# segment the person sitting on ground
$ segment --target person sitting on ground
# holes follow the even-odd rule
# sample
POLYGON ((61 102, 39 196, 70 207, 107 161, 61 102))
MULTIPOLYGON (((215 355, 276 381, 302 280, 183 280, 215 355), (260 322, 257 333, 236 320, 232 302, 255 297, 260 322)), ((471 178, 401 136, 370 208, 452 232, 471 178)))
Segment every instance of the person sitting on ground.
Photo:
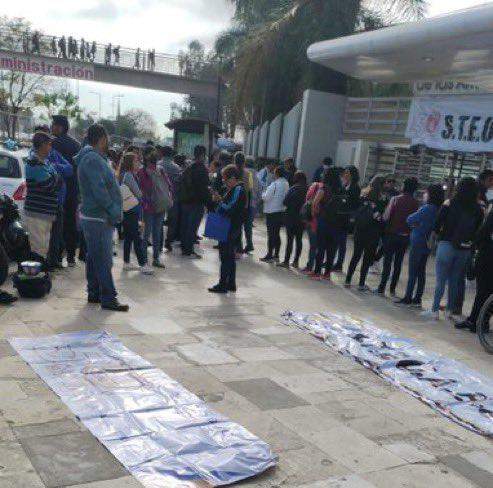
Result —
POLYGON ((418 210, 419 204, 414 196, 418 188, 418 182, 416 178, 407 178, 404 182, 403 191, 401 195, 392 198, 389 203, 384 214, 384 220, 386 223, 386 230, 382 239, 383 243, 384 264, 380 284, 376 292, 380 295, 384 295, 387 284, 393 267, 393 271, 390 286, 390 295, 395 296, 397 285, 401 274, 402 264, 409 242, 411 231, 407 222, 407 217, 418 210))
POLYGON ((286 208, 284 204, 284 200, 289 190, 289 184, 284 175, 284 171, 282 167, 276 167, 274 173, 275 179, 262 194, 262 199, 264 203, 264 213, 266 217, 266 222, 268 237, 268 252, 260 261, 269 263, 275 261, 279 261, 279 257, 281 245, 280 231, 284 221, 284 217, 286 208))
POLYGON ((410 242, 409 263, 408 282, 405 296, 396 303, 406 305, 412 305, 417 307, 421 307, 422 298, 426 282, 426 267, 430 251, 428 243, 431 234, 435 226, 439 211, 444 200, 444 191, 442 185, 430 185, 427 189, 424 196, 424 205, 416 212, 412 214, 407 218, 407 222, 411 229, 410 242), (416 283, 417 287, 416 294, 413 296, 416 283))
POLYGON ((287 240, 285 258, 283 262, 278 264, 279 267, 290 268, 290 260, 293 248, 293 244, 296 240, 296 250, 294 259, 292 265, 295 269, 299 268, 299 260, 301 256, 303 239, 304 225, 301 214, 301 209, 305 203, 307 192, 307 179, 305 173, 301 171, 297 171, 294 175, 293 180, 293 184, 289 190, 284 200, 284 204, 286 207, 286 217, 285 222, 286 226, 287 240))
POLYGON ((236 272, 235 247, 244 222, 246 202, 246 194, 238 168, 234 165, 228 165, 222 171, 222 175, 224 184, 227 189, 226 194, 221 198, 216 192, 214 197, 216 202, 220 202, 217 212, 229 218, 231 223, 227 241, 219 243, 219 252, 221 264, 220 271, 220 279, 218 284, 210 288, 208 292, 223 294, 237 291, 236 272))
POLYGON ((457 186, 455 195, 451 200, 447 200, 442 206, 439 213, 435 230, 437 232, 439 241, 436 254, 436 283, 433 304, 431 310, 421 313, 424 317, 435 320, 439 320, 440 303, 447 285, 449 289, 447 307, 447 316, 452 317, 456 309, 459 295, 460 282, 470 259, 476 233, 483 222, 484 214, 478 202, 479 187, 473 178, 467 177, 460 180, 457 186))
POLYGON ((25 171, 27 191, 24 209, 24 221, 29 235, 31 250, 39 257, 45 268, 49 269, 48 256, 52 224, 57 219, 59 204, 59 193, 62 186, 62 178, 58 173, 56 169, 48 160, 48 156, 52 148, 52 137, 45 132, 37 131, 34 135, 32 141, 32 149, 26 161, 25 171))
POLYGON ((374 259, 376 251, 382 235, 383 227, 383 214, 386 208, 384 200, 382 196, 384 177, 376 175, 371 181, 369 186, 362 191, 361 198, 361 206, 355 215, 354 238, 354 246, 353 255, 348 270, 345 283, 345 287, 350 287, 352 278, 361 259, 363 256, 363 262, 360 271, 359 285, 358 290, 363 292, 369 289, 366 282, 369 269, 374 259))
POLYGON ((88 299, 88 303, 100 303, 103 309, 112 311, 125 312, 129 311, 129 306, 119 303, 112 275, 113 257, 113 237, 114 227, 122 220, 122 198, 119 186, 115 176, 105 156, 108 150, 108 136, 104 127, 99 124, 93 124, 87 130, 87 144, 76 157, 81 200, 80 222, 86 243, 86 272, 88 299))

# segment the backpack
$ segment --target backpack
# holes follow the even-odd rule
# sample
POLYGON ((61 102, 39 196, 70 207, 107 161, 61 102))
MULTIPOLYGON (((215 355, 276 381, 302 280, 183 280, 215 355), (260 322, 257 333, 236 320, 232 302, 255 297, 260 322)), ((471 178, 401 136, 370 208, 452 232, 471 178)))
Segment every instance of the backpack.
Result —
POLYGON ((333 195, 328 198, 323 206, 322 205, 321 215, 327 224, 336 226, 340 227, 344 226, 346 217, 348 204, 347 199, 344 195, 333 195))
POLYGON ((187 167, 182 173, 178 180, 177 186, 178 186, 177 193, 180 203, 187 203, 191 201, 194 193, 193 188, 191 173, 190 167, 187 167))
POLYGON ((374 217, 375 210, 370 202, 365 202, 358 210, 355 215, 355 232, 360 232, 364 233, 374 227, 376 223, 374 217))
POLYGON ((458 218, 454 228, 451 241, 454 248, 460 250, 469 250, 473 248, 474 241, 477 228, 477 220, 470 213, 460 209, 460 218, 458 218))
POLYGON ((29 276, 19 272, 16 272, 12 277, 14 288, 16 288, 20 296, 24 298, 39 299, 50 293, 52 285, 51 279, 48 273, 41 273, 35 276, 29 276))

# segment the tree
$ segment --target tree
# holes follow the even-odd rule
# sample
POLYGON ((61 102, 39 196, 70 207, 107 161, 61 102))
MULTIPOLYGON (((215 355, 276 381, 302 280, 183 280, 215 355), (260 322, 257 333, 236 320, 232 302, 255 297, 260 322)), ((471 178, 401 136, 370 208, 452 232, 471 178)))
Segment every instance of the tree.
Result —
POLYGON ((222 72, 232 87, 232 108, 239 119, 251 124, 273 116, 292 107, 300 98, 304 90, 309 88, 338 93, 347 93, 347 76, 309 61, 306 55, 307 47, 317 41, 349 35, 359 30, 379 28, 393 21, 420 18, 424 13, 427 0, 293 0, 229 0, 236 6, 233 28, 221 35, 216 42, 216 55, 221 61, 222 72))
POLYGON ((78 120, 82 115, 82 110, 79 105, 79 99, 71 92, 65 89, 55 92, 34 94, 34 100, 36 104, 45 109, 46 113, 45 115, 50 119, 54 114, 61 114, 66 115, 69 119, 78 120))
POLYGON ((119 118, 116 125, 117 135, 130 138, 137 137, 145 139, 152 139, 156 137, 157 128, 157 124, 151 114, 141 109, 131 109, 119 118), (131 137, 126 134, 118 132, 118 128, 122 129, 126 124, 126 128, 130 133, 132 126, 135 133, 131 137))
MULTIPOLYGON (((22 72, 12 71, 0 71, 0 108, 3 125, 5 126, 8 137, 15 138, 19 127, 19 118, 26 110, 34 107, 37 103, 35 97, 37 93, 44 92, 50 85, 50 81, 44 77, 39 75, 33 75, 22 72)), ((20 18, 9 19, 3 15, 0 19, 0 29, 2 32, 0 39, 0 49, 8 50, 22 50, 19 44, 20 40, 31 30, 31 24, 24 19, 20 18)))

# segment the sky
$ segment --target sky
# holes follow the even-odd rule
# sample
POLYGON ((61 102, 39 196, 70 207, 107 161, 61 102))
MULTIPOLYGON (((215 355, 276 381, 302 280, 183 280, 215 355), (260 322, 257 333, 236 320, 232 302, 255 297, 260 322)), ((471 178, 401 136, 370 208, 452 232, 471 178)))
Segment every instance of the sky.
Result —
MULTIPOLYGON (((82 37, 105 44, 109 42, 115 45, 145 49, 155 48, 157 52, 176 54, 192 40, 197 38, 207 46, 212 46, 216 35, 228 27, 233 13, 231 2, 227 0, 86 0, 82 2, 71 0, 63 2, 42 2, 38 0, 16 0, 9 2, 3 2, 0 14, 12 17, 23 17, 30 21, 35 27, 50 35, 71 35, 78 39, 82 37)), ((115 108, 114 95, 123 95, 120 103, 123 112, 132 108, 141 108, 151 113, 157 121, 161 136, 165 134, 164 124, 169 120, 171 102, 181 102, 183 97, 179 95, 126 87, 87 82, 71 83, 71 87, 79 94, 81 106, 89 112, 97 113, 99 109, 99 93, 101 96, 102 116, 113 116, 115 108)), ((485 3, 485 0, 429 0, 429 17, 485 3)))

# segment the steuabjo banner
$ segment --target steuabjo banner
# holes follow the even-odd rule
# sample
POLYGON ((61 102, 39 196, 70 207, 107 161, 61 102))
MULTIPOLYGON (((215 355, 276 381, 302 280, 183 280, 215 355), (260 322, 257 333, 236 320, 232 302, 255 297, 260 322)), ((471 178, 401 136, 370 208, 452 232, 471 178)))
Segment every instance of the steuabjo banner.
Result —
POLYGON ((434 149, 477 153, 488 152, 493 152, 493 95, 477 95, 470 97, 432 97, 414 98, 410 111, 406 135, 411 140, 413 145, 421 144, 434 149))
POLYGON ((94 68, 91 64, 78 62, 64 59, 40 57, 33 55, 31 56, 18 53, 12 53, 4 51, 0 51, 0 70, 6 70, 22 72, 44 76, 52 76, 90 81, 94 81, 94 68))

